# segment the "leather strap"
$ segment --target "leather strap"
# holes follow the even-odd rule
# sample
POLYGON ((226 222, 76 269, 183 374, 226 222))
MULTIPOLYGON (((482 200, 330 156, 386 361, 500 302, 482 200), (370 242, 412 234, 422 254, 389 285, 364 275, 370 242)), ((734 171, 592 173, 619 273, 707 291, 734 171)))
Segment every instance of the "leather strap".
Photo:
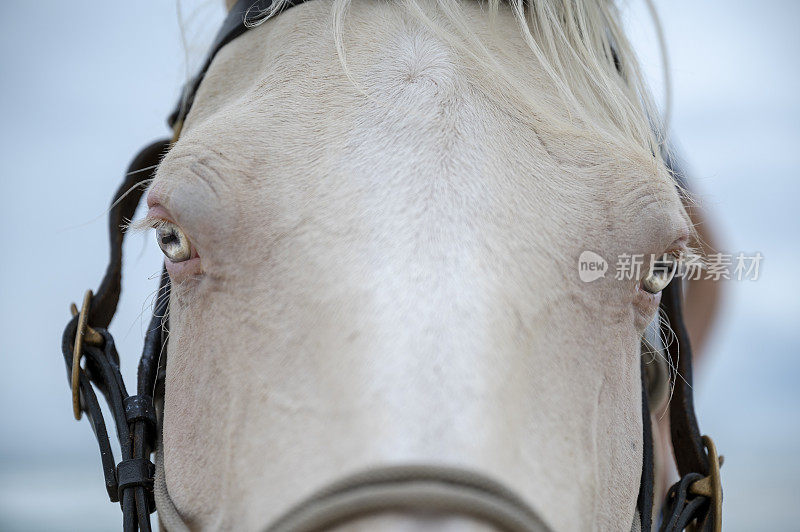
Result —
POLYGON ((677 341, 669 342, 668 349, 670 359, 679 374, 674 380, 674 388, 670 408, 671 435, 673 442, 682 442, 674 450, 678 470, 681 475, 695 472, 707 475, 709 471, 709 465, 702 441, 693 403, 692 351, 687 331, 682 318, 682 304, 683 292, 681 278, 675 278, 663 293, 663 302, 662 307, 677 341))
MULTIPOLYGON (((163 331, 169 290, 169 277, 162 271, 159 296, 148 330, 139 369, 137 395, 129 396, 120 372, 118 355, 112 337, 107 328, 115 312, 120 295, 123 233, 124 223, 132 217, 143 191, 143 183, 151 178, 162 156, 169 146, 169 141, 163 140, 149 145, 134 159, 116 195, 109 213, 110 259, 105 276, 95 296, 90 300, 89 325, 100 337, 100 341, 94 344, 84 342, 81 354, 86 366, 78 374, 80 410, 86 413, 98 441, 107 492, 111 501, 121 503, 123 514, 123 526, 126 531, 150 530, 149 515, 154 509, 152 484, 154 468, 149 459, 155 440, 155 413, 153 399, 158 358, 164 345, 163 331), (121 461, 116 465, 110 444, 105 421, 93 385, 105 397, 114 422, 120 445, 121 461)), ((78 329, 78 315, 67 324, 62 339, 62 351, 69 377, 72 370, 74 345, 78 329)))
MULTIPOLYGON (((229 10, 228 14, 216 36, 204 62, 200 70, 191 81, 186 84, 180 98, 173 111, 168 118, 168 124, 173 130, 180 131, 183 121, 193 104, 196 93, 211 63, 220 49, 233 40, 246 32, 248 28, 245 20, 252 20, 253 16, 268 11, 272 4, 272 0, 238 0, 236 4, 229 10)), ((304 2, 306 0, 295 0, 284 8, 285 9, 304 2)))
MULTIPOLYGON (((672 380, 673 391, 670 407, 671 440, 677 466, 681 479, 670 489, 663 509, 660 531, 675 531, 682 530, 696 520, 701 531, 708 532, 721 527, 721 523, 715 523, 712 501, 708 497, 692 494, 689 488, 695 482, 710 475, 709 459, 705 449, 696 417, 693 401, 692 374, 692 351, 682 312, 683 291, 681 278, 675 278, 663 292, 661 306, 675 338, 667 347, 671 366, 677 370, 672 380)), ((723 497, 720 488, 719 498, 723 497)))
POLYGON ((387 512, 412 512, 416 511, 466 515, 510 532, 546 532, 550 530, 534 510, 512 492, 489 478, 475 472, 453 467, 426 465, 403 465, 369 470, 338 481, 298 504, 268 528, 269 532, 315 532, 361 517, 387 512))
POLYGON ((647 382, 644 357, 641 357, 642 403, 643 445, 642 472, 639 493, 637 499, 637 507, 641 524, 639 529, 643 532, 650 532, 652 525, 653 502, 654 496, 654 460, 652 427, 648 402, 647 382))
MULTIPOLYGON (((85 368, 78 373, 79 410, 86 413, 98 441, 107 493, 112 502, 121 502, 124 531, 150 530, 149 514, 154 511, 153 494, 153 468, 149 461, 155 441, 153 397, 155 393, 160 357, 166 346, 166 336, 162 333, 168 326, 166 315, 169 291, 169 278, 163 270, 158 300, 146 335, 138 372, 137 395, 129 398, 119 368, 119 359, 111 336, 107 329, 116 311, 121 290, 123 226, 131 219, 144 191, 144 184, 152 178, 161 159, 171 146, 171 140, 164 139, 147 146, 135 157, 114 197, 109 214, 110 255, 105 275, 97 291, 91 299, 87 322, 89 327, 102 337, 100 345, 83 344, 80 355, 85 361, 85 368), (105 396, 112 414, 120 443, 121 461, 115 464, 103 415, 93 385, 105 396)), ((186 87, 176 110, 169 119, 170 125, 176 126, 176 137, 193 101, 195 93, 216 53, 225 45, 247 30, 244 20, 245 13, 251 8, 261 11, 268 9, 272 1, 240 0, 229 13, 199 74, 186 87)), ((78 315, 66 325, 62 340, 62 350, 69 378, 73 363, 73 350, 78 333, 78 315)))
POLYGON ((110 255, 105 275, 98 289, 92 298, 88 321, 92 328, 107 328, 115 314, 121 290, 122 246, 124 235, 122 228, 133 216, 145 189, 143 183, 152 178, 156 168, 169 146, 169 140, 163 139, 152 143, 140 151, 131 163, 123 181, 116 192, 109 213, 108 227, 109 233, 110 255))

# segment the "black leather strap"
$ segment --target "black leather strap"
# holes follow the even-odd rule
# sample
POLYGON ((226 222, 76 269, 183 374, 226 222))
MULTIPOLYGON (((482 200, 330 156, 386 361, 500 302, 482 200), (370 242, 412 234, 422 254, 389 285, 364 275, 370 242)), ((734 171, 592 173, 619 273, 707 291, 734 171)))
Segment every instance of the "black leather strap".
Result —
MULTIPOLYGON (((179 100, 175 108, 168 118, 168 123, 171 128, 175 129, 178 124, 183 121, 192 105, 197 91, 212 61, 220 49, 230 42, 247 31, 246 19, 251 20, 256 16, 269 10, 272 4, 272 0, 238 0, 236 4, 229 10, 228 14, 216 36, 202 67, 192 80, 186 84, 179 100)), ((299 4, 306 0, 296 0, 286 8, 299 4)))
POLYGON ((107 328, 116 311, 121 289, 122 247, 124 236, 122 228, 132 217, 145 189, 143 183, 152 177, 153 172, 169 147, 169 140, 163 139, 152 143, 140 151, 131 163, 122 183, 115 194, 109 214, 109 233, 110 253, 109 260, 105 275, 98 289, 92 299, 88 322, 92 328, 107 328))
MULTIPOLYGON (((689 486, 704 477, 698 473, 688 473, 670 488, 665 501, 662 518, 661 531, 678 531, 683 530, 687 527, 699 516, 708 511, 709 501, 704 497, 690 497, 689 486)), ((709 523, 704 520, 700 530, 710 530, 709 523)))
POLYGON ((637 507, 640 519, 642 532, 650 532, 652 525, 653 502, 654 496, 654 461, 652 427, 648 402, 648 392, 644 358, 642 356, 641 365, 642 395, 643 452, 642 463, 642 473, 640 483, 640 488, 637 500, 637 507))
POLYGON ((692 351, 687 331, 682 318, 682 280, 676 277, 664 292, 662 306, 676 339, 668 345, 669 358, 679 374, 674 383, 674 389, 670 405, 671 434, 673 442, 681 442, 675 449, 676 464, 681 475, 695 472, 707 475, 710 470, 694 409, 693 398, 692 351))
POLYGON ((121 495, 127 488, 142 486, 152 490, 155 468, 154 464, 148 459, 144 458, 132 458, 121 461, 117 466, 117 475, 118 489, 121 495))
POLYGON ((673 390, 670 409, 671 440, 677 466, 681 479, 670 490, 662 514, 661 531, 675 531, 682 530, 696 520, 702 531, 711 531, 715 524, 710 502, 707 497, 691 494, 688 489, 691 483, 709 475, 710 470, 708 456, 704 447, 693 404, 692 350, 682 313, 682 304, 683 292, 681 278, 675 278, 663 292, 661 306, 667 318, 668 323, 676 339, 668 344, 668 353, 672 367, 677 369, 677 375, 673 375, 673 390))
MULTIPOLYGON (((82 352, 86 368, 78 373, 81 410, 86 413, 98 442, 107 492, 111 501, 121 503, 124 531, 150 530, 149 514, 155 509, 153 499, 153 469, 149 459, 155 443, 156 419, 153 403, 161 355, 166 345, 167 314, 169 279, 166 270, 162 271, 159 295, 145 340, 137 378, 137 395, 128 396, 119 368, 119 358, 112 338, 107 329, 116 311, 121 290, 123 227, 131 219, 144 191, 146 182, 153 177, 157 165, 170 146, 170 140, 164 139, 147 146, 135 157, 114 197, 109 214, 110 257, 105 275, 90 303, 88 325, 103 337, 102 346, 84 345, 82 352), (119 465, 115 464, 103 415, 93 385, 102 393, 108 403, 116 428, 122 456, 119 465)), ((193 101, 195 93, 215 55, 223 46, 248 30, 243 18, 248 11, 257 14, 269 8, 271 1, 240 0, 229 13, 215 40, 201 71, 187 86, 176 110, 169 119, 170 125, 183 120, 193 101)), ((77 315, 66 326, 62 340, 62 350, 69 376, 72 368, 72 354, 78 323, 77 315)))
MULTIPOLYGON (((133 161, 116 195, 109 213, 110 258, 105 277, 90 304, 89 325, 103 338, 99 344, 91 345, 85 342, 81 353, 85 368, 79 371, 79 390, 81 410, 86 413, 98 442, 107 492, 112 502, 120 501, 123 512, 123 525, 125 530, 150 530, 149 515, 154 509, 152 490, 153 472, 149 459, 155 440, 156 423, 152 397, 154 392, 158 358, 163 348, 163 332, 169 288, 168 276, 163 271, 158 301, 148 331, 139 371, 137 395, 129 396, 120 372, 119 359, 113 339, 106 328, 115 313, 120 294, 123 233, 124 223, 132 217, 144 189, 142 184, 151 178, 170 142, 163 140, 146 147, 133 161), (94 388, 104 396, 113 419, 120 444, 121 461, 116 465, 110 445, 106 425, 94 388)), ((76 315, 66 326, 62 339, 62 351, 69 376, 73 361, 72 354, 79 320, 76 315)))
POLYGON ((126 416, 128 423, 133 423, 137 421, 147 421, 151 426, 155 427, 157 420, 156 414, 153 403, 153 397, 145 395, 128 396, 124 402, 126 416))
MULTIPOLYGON (((86 369, 79 372, 79 390, 81 410, 86 413, 98 442, 107 492, 111 501, 121 503, 124 531, 150 530, 149 514, 155 509, 153 499, 153 469, 149 459, 155 442, 156 418, 153 403, 159 368, 159 361, 166 344, 167 313, 169 281, 166 271, 162 271, 159 295, 145 339, 137 380, 137 396, 128 396, 119 368, 119 358, 112 338, 107 329, 116 311, 121 290, 123 226, 131 219, 145 189, 144 185, 154 174, 156 167, 170 146, 170 140, 164 139, 147 146, 134 158, 122 183, 116 193, 109 214, 110 257, 105 275, 90 303, 88 325, 103 337, 102 346, 84 345, 82 351, 86 369), (102 393, 108 403, 116 428, 122 456, 119 465, 115 464, 103 415, 93 385, 102 393)), ((183 120, 193 101, 195 93, 215 55, 223 46, 247 31, 244 18, 249 9, 256 14, 269 8, 271 1, 240 0, 229 13, 199 74, 187 86, 176 110, 169 119, 170 125, 183 120)), ((67 324, 62 339, 62 350, 69 376, 72 368, 72 354, 78 323, 77 315, 67 324)))

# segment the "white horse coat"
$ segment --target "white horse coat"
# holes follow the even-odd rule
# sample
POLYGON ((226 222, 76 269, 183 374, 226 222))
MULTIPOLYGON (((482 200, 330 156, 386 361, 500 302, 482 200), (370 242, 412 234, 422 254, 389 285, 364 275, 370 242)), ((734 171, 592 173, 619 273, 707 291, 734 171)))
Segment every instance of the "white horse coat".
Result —
MULTIPOLYGON (((480 3, 353 1, 345 16, 333 0, 316 0, 288 9, 224 47, 211 65, 178 142, 162 162, 148 196, 151 217, 171 220, 184 231, 199 257, 168 265, 173 284, 164 412, 162 479, 181 518, 194 529, 260 530, 304 497, 345 475, 379 466, 414 463, 458 466, 495 478, 522 497, 555 530, 628 530, 633 524, 643 460, 639 336, 656 311, 658 299, 639 290, 638 279, 615 280, 612 272, 589 284, 578 279, 577 257, 587 249, 608 257, 681 251, 691 229, 673 182, 637 132, 649 130, 644 109, 637 116, 635 92, 623 83, 609 89, 591 64, 572 78, 542 61, 552 56, 540 31, 530 35, 544 55, 534 53, 511 9, 501 5, 493 18, 480 3), (595 96, 579 88, 597 76, 595 96), (604 102, 604 108, 584 109, 591 101, 604 102), (565 97, 563 88, 575 87, 576 98, 565 97)), ((343 525, 362 529, 481 528, 485 525, 456 515, 383 515, 343 525)), ((556 35, 557 54, 569 55, 556 35)))

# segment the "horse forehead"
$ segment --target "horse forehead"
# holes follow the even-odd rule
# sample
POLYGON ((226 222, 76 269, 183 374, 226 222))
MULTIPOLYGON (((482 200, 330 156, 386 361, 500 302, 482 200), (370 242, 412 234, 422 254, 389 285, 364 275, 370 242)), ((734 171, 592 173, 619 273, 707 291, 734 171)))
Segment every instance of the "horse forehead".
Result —
MULTIPOLYGON (((417 23, 410 23, 399 8, 383 5, 359 4, 348 13, 341 56, 337 51, 330 11, 330 0, 320 0, 301 4, 258 26, 224 47, 215 57, 197 93, 193 107, 186 121, 185 131, 207 122, 209 118, 220 119, 232 106, 255 113, 270 105, 299 111, 315 112, 308 105, 355 106, 366 88, 359 84, 365 79, 380 78, 386 82, 400 84, 428 79, 441 86, 454 78, 453 63, 449 47, 417 23)), ((371 91, 393 88, 370 87, 371 91)))
MULTIPOLYGON (((361 3, 348 14, 348 28, 366 26, 371 30, 347 32, 346 59, 352 78, 347 75, 337 51, 330 20, 330 1, 303 3, 256 28, 224 47, 209 69, 186 123, 186 133, 210 141, 236 165, 257 164, 259 174, 272 176, 269 169, 286 176, 320 174, 326 165, 339 167, 329 171, 354 173, 354 165, 380 163, 399 172, 423 159, 426 152, 458 162, 460 176, 471 184, 481 181, 484 190, 504 186, 532 194, 546 194, 550 200, 540 205, 540 211, 554 211, 554 205, 596 204, 596 219, 626 210, 616 198, 650 195, 652 190, 675 196, 667 180, 655 178, 643 165, 601 155, 605 162, 590 168, 565 168, 561 162, 594 157, 609 150, 601 146, 580 144, 579 139, 561 139, 521 126, 485 94, 480 94, 458 68, 450 47, 431 33, 408 21, 401 10, 361 3), (408 156, 395 165, 387 155, 405 147, 408 156), (277 157, 252 153, 253 139, 277 157), (507 180, 519 171, 538 178, 507 180), (338 151, 351 157, 346 163, 330 155, 338 151), (487 173, 485 161, 493 160, 495 168, 487 173), (398 135, 407 130, 406 146, 398 135), (548 147, 549 143, 560 147, 556 154, 548 147), (507 161, 513 161, 518 168, 512 172, 507 161), (596 179, 603 174, 617 179, 596 179), (559 179, 537 179, 548 175, 559 179), (363 99, 365 88, 371 97, 363 99)), ((425 172, 417 171, 403 182, 410 184, 425 178, 425 172)), ((551 88, 534 76, 527 80, 543 90, 551 88)), ((281 186, 281 180, 273 180, 269 186, 281 186)), ((194 145, 206 150, 208 141, 194 145)))

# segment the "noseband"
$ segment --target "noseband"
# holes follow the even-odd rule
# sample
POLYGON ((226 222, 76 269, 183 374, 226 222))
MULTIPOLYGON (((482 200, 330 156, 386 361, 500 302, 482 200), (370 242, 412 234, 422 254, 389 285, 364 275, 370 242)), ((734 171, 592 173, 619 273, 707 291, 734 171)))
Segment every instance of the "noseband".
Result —
MULTIPOLYGON (((159 509, 162 522, 173 528, 186 528, 169 500, 162 469, 158 475, 150 457, 155 451, 158 468, 163 469, 160 438, 168 323, 167 312, 170 284, 166 270, 162 270, 157 302, 147 331, 138 370, 136 395, 128 395, 120 372, 119 357, 108 327, 116 311, 121 289, 123 226, 131 219, 144 191, 143 184, 153 177, 161 159, 177 139, 200 84, 217 51, 249 29, 244 22, 248 12, 266 12, 272 0, 239 0, 229 13, 199 74, 185 86, 184 95, 168 121, 174 132, 173 140, 162 139, 144 148, 132 162, 116 194, 109 213, 110 259, 98 292, 86 291, 81 309, 72 304, 73 317, 63 331, 62 350, 71 386, 75 419, 87 414, 98 442, 107 492, 111 501, 121 503, 124 531, 151 531, 150 515, 155 509, 155 492, 168 507, 159 509), (120 444, 121 461, 116 464, 95 388, 106 398, 120 444)), ((349 519, 385 511, 436 511, 468 515, 506 530, 535 531, 548 529, 526 503, 498 483, 468 471, 437 466, 415 465, 380 469, 359 474, 331 485, 293 508, 268 528, 275 531, 318 530, 349 519)), ((680 480, 669 489, 662 511, 658 531, 680 531, 693 524, 702 532, 720 531, 722 494, 719 472, 721 460, 710 437, 701 435, 694 410, 692 386, 692 352, 682 316, 682 281, 676 277, 663 292, 661 306, 677 339, 664 349, 675 372, 671 377, 674 389, 670 405, 671 440, 680 480)), ((642 531, 652 531, 654 484, 653 446, 646 374, 650 368, 642 361, 643 466, 637 508, 642 531)), ((291 7, 306 0, 294 0, 291 7)))

